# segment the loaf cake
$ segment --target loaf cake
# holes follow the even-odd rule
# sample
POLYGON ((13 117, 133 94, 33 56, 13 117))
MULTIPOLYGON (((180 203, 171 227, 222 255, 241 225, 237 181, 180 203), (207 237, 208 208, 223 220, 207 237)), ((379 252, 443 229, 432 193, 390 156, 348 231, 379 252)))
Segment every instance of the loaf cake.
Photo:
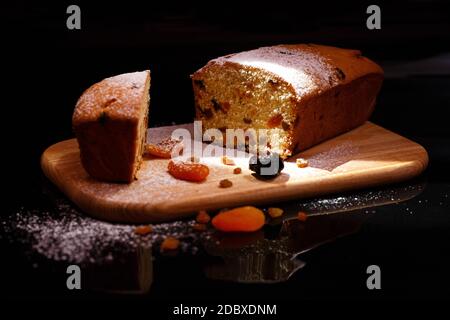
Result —
POLYGON ((146 71, 123 74, 105 79, 93 85, 82 94, 76 105, 72 120, 73 127, 80 149, 81 163, 90 176, 103 181, 118 182, 130 182, 134 180, 142 160, 142 156, 146 139, 146 132, 148 123, 150 76, 150 71, 146 71))
MULTIPOLYGON (((383 79, 383 71, 377 64, 362 55, 360 51, 312 44, 300 44, 298 45, 277 45, 229 55, 212 60, 191 76, 195 98, 196 118, 202 121, 203 131, 214 128, 224 131, 228 129, 254 129, 258 132, 265 128, 267 139, 265 148, 279 153, 285 158, 329 138, 350 130, 364 123, 371 116, 383 79)), ((232 146, 242 145, 242 141, 233 140, 232 146)))

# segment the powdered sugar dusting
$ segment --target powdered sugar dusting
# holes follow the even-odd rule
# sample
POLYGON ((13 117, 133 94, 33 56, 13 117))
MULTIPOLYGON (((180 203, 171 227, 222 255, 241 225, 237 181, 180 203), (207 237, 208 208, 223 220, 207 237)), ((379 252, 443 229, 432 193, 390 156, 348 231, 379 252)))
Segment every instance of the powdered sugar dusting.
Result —
MULTIPOLYGON (((193 231, 194 220, 188 220, 152 225, 153 231, 146 235, 137 235, 134 231, 137 225, 125 224, 115 224, 96 220, 85 215, 79 211, 69 202, 62 198, 56 198, 54 207, 43 209, 31 209, 22 208, 14 214, 2 218, 0 225, 0 240, 6 239, 15 244, 22 243, 31 255, 37 254, 51 260, 83 265, 92 264, 99 264, 126 259, 126 253, 132 253, 142 248, 152 250, 154 254, 159 254, 159 246, 163 239, 170 236, 181 240, 180 254, 197 254, 203 248, 218 250, 223 253, 223 248, 218 240, 224 236, 218 237, 210 227, 204 232, 193 231)), ((375 213, 375 206, 392 203, 399 203, 415 196, 423 190, 424 184, 413 184, 402 186, 356 192, 327 197, 323 197, 285 203, 280 206, 285 210, 284 220, 295 219, 299 210, 307 212, 310 216, 365 209, 362 213, 375 213)), ((444 194, 439 205, 443 205, 449 195, 444 194)), ((418 204, 427 204, 429 200, 418 199, 418 204)), ((257 245, 260 247, 264 244, 259 240, 257 245)), ((237 250, 242 254, 247 254, 243 250, 237 250)), ((406 206, 407 214, 412 214, 406 206)), ((271 223, 282 223, 278 220, 271 223)), ((260 253, 265 254, 266 250, 260 253)))
POLYGON ((355 156, 359 154, 359 147, 348 141, 342 143, 323 152, 318 153, 308 158, 309 166, 329 171, 333 171, 334 169, 347 162, 355 158, 355 156))
POLYGON ((228 61, 235 62, 244 65, 264 69, 280 77, 293 86, 299 96, 326 89, 330 87, 330 79, 334 79, 334 69, 327 61, 316 52, 311 50, 298 50, 280 46, 274 46, 272 47, 264 47, 227 56, 216 59, 215 61, 221 63, 228 61))
POLYGON ((10 241, 19 241, 26 245, 30 245, 31 251, 52 260, 81 264, 102 263, 114 260, 127 252, 135 252, 139 247, 152 248, 157 251, 164 238, 170 236, 181 240, 180 251, 195 254, 198 250, 199 241, 207 241, 210 237, 210 231, 199 232, 192 229, 193 221, 179 221, 155 225, 152 232, 144 236, 134 233, 136 225, 126 224, 115 224, 96 220, 80 212, 64 199, 57 199, 55 210, 46 211, 22 209, 1 224, 2 233, 11 237, 10 241))

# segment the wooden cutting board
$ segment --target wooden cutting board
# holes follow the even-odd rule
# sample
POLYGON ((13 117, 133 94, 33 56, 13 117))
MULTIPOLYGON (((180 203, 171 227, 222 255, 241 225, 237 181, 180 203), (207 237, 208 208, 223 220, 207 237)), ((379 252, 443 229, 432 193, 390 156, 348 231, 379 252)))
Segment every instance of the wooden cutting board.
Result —
MULTIPOLYGON (((136 181, 130 184, 119 184, 99 182, 89 177, 80 163, 77 141, 73 139, 60 142, 48 148, 42 155, 41 166, 46 176, 55 184, 76 204, 87 213, 98 218, 111 221, 132 222, 162 222, 188 216, 201 209, 209 210, 243 205, 273 203, 288 199, 309 197, 401 181, 418 175, 425 169, 428 163, 427 153, 423 147, 401 136, 372 123, 368 122, 349 132, 307 150, 285 162, 285 168, 280 176, 272 180, 262 181, 255 178, 248 169, 248 158, 235 158, 236 165, 244 169, 240 175, 233 174, 234 167, 222 164, 220 157, 209 157, 200 159, 210 167, 210 174, 204 183, 195 183, 177 180, 167 172, 168 159, 146 159, 141 167, 136 181), (294 162, 297 157, 309 159, 309 168, 298 168, 294 162), (226 178, 233 182, 233 187, 224 189, 218 187, 219 181, 226 178)), ((157 141, 170 136, 174 129, 182 127, 192 130, 192 125, 182 125, 149 129, 148 136, 151 141, 157 141)))

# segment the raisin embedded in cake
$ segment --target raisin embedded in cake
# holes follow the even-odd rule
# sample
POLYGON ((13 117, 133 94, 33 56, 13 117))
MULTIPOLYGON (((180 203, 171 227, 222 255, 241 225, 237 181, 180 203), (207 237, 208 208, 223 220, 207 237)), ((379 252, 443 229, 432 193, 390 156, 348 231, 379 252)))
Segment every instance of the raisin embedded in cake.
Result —
POLYGON ((314 145, 324 140, 350 130, 364 123, 372 113, 383 78, 383 71, 377 64, 362 56, 360 51, 308 44, 282 45, 262 48, 221 57, 213 60, 192 75, 197 118, 203 121, 203 129, 217 128, 226 129, 266 129, 268 138, 267 147, 285 157, 314 145))
POLYGON ((148 123, 150 76, 150 71, 146 71, 123 74, 105 79, 93 85, 82 94, 76 105, 72 120, 73 127, 80 149, 81 162, 86 171, 94 178, 105 181, 118 182, 130 182, 134 180, 142 160, 148 123))

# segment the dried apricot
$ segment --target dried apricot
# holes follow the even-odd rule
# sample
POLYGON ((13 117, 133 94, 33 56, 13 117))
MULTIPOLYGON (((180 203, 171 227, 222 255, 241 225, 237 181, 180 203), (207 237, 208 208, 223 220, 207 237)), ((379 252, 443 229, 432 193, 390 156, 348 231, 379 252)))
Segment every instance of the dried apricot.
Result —
POLYGON ((173 153, 177 154, 181 153, 183 146, 181 140, 169 138, 167 138, 156 144, 146 144, 145 146, 144 155, 150 155, 155 156, 160 158, 164 158, 168 159, 171 158, 173 153))
POLYGON ((260 209, 250 206, 243 206, 245 207, 240 207, 230 210, 221 212, 215 216, 212 220, 212 225, 217 229, 224 232, 252 232, 258 230, 262 228, 265 222, 265 218, 264 214, 260 209))
POLYGON ((283 116, 280 114, 276 114, 270 118, 267 122, 267 126, 270 128, 274 128, 280 125, 283 119, 283 116))
POLYGON ((191 181, 196 182, 200 182, 205 180, 209 174, 209 169, 206 165, 198 163, 175 161, 171 160, 168 165, 168 170, 171 175, 177 179, 191 181))

